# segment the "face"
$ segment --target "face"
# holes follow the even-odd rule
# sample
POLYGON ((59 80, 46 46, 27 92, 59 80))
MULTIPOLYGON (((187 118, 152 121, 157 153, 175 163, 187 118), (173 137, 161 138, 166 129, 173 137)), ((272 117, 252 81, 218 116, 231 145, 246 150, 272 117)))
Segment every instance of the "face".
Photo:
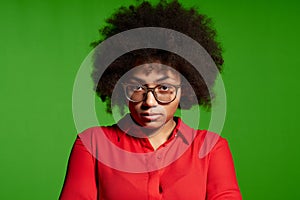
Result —
MULTIPOLYGON (((179 87, 175 90, 177 90, 176 98, 172 101, 168 103, 162 103, 158 101, 155 97, 153 92, 149 91, 146 93, 143 100, 139 102, 133 102, 128 100, 128 106, 132 117, 137 124, 145 128, 150 129, 157 129, 163 126, 172 124, 174 122, 173 118, 179 104, 181 95, 181 88, 179 87)), ((159 85, 163 85, 163 87, 159 87, 158 92, 164 92, 170 89, 164 85, 176 86, 180 85, 181 81, 179 73, 170 67, 163 65, 159 63, 149 63, 151 64, 146 64, 136 67, 129 72, 129 76, 126 79, 126 83, 136 85, 145 86, 149 88, 153 88, 159 85)), ((156 98, 162 98, 161 96, 156 98)))

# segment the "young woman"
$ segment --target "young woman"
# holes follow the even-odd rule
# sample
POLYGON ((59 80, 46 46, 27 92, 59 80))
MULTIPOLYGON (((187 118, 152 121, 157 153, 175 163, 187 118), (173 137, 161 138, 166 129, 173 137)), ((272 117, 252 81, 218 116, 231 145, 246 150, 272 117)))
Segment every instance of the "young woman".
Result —
MULTIPOLYGON (((197 70, 187 61, 174 53, 159 49, 146 48, 131 51, 117 58, 104 72, 100 78, 101 59, 95 53, 94 70, 93 75, 96 91, 103 101, 107 101, 108 111, 112 111, 109 107, 117 105, 122 113, 127 106, 129 111, 120 121, 111 126, 90 128, 79 134, 72 149, 65 181, 60 197, 63 200, 90 199, 108 199, 112 200, 123 199, 151 199, 156 200, 160 199, 171 200, 181 199, 202 200, 241 200, 241 195, 237 182, 231 154, 226 140, 209 131, 192 129, 179 118, 174 116, 177 109, 188 109, 195 105, 210 106, 212 98, 210 91, 217 74, 212 70, 208 79, 204 80, 197 70), (207 150, 205 154, 201 154, 202 148, 207 150)), ((169 2, 161 1, 156 5, 152 5, 148 2, 143 2, 138 5, 127 8, 122 7, 106 22, 110 23, 100 31, 106 39, 118 33, 140 27, 161 27, 178 31, 187 35, 203 46, 215 63, 220 71, 223 63, 220 46, 214 39, 215 33, 206 17, 197 13, 195 9, 185 9, 176 1, 169 2)), ((167 40, 166 45, 177 45, 167 40)), ((96 47, 101 41, 94 43, 96 47)))

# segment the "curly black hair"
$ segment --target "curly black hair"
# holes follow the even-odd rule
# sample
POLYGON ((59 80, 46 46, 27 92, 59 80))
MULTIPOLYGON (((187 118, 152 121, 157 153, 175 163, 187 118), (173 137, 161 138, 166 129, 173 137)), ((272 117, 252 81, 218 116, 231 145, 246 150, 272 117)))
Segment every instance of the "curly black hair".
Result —
MULTIPOLYGON (((143 27, 160 27, 175 30, 188 36, 199 43, 208 53, 216 64, 218 71, 212 70, 210 74, 209 79, 205 81, 196 69, 187 61, 178 55, 174 53, 159 49, 154 49, 148 48, 135 50, 122 55, 109 65, 102 75, 101 67, 103 64, 101 56, 98 56, 99 52, 95 51, 94 56, 94 68, 92 73, 92 77, 95 85, 94 89, 103 102, 107 102, 107 112, 111 112, 111 105, 118 105, 121 111, 124 110, 124 96, 123 92, 118 92, 119 97, 111 99, 112 94, 117 82, 124 74, 137 65, 137 61, 141 64, 158 60, 163 64, 170 66, 180 72, 190 84, 196 96, 197 101, 188 95, 182 95, 180 106, 181 109, 187 109, 196 104, 201 105, 209 109, 211 107, 211 103, 213 96, 209 90, 213 86, 218 72, 222 70, 223 61, 222 54, 222 49, 219 42, 216 41, 216 32, 212 27, 211 19, 204 15, 197 12, 196 8, 184 8, 177 0, 173 0, 169 2, 165 0, 161 0, 156 4, 152 4, 147 1, 137 1, 137 4, 126 7, 122 6, 109 18, 106 20, 107 24, 99 32, 102 37, 101 39, 91 44, 94 47, 110 37, 128 30, 143 27), (102 78, 99 79, 100 73, 102 78)), ((182 94, 192 94, 190 91, 186 91, 182 94)), ((118 91, 123 88, 117 88, 118 91)))

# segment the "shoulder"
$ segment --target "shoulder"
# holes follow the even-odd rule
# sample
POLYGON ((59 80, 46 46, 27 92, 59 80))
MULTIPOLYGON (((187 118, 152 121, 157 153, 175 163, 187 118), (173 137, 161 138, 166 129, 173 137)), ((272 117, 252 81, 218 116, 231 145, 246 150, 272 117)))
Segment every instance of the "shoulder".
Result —
POLYGON ((99 136, 99 134, 104 134, 109 137, 119 131, 119 130, 115 124, 114 125, 108 126, 96 126, 88 128, 83 131, 79 133, 78 134, 79 137, 89 137, 93 138, 99 136))
POLYGON ((210 155, 217 151, 221 149, 228 148, 228 143, 226 139, 222 137, 218 134, 207 130, 198 130, 198 134, 201 139, 199 141, 200 147, 199 154, 199 158, 202 158, 208 155, 210 155))
POLYGON ((179 118, 178 121, 180 123, 180 127, 179 130, 184 136, 188 141, 192 141, 193 145, 196 149, 199 149, 199 158, 202 158, 208 155, 209 155, 215 151, 219 150, 221 148, 228 148, 228 143, 226 139, 220 136, 222 135, 219 134, 208 130, 204 130, 196 129, 192 128, 186 124, 179 118))
POLYGON ((105 141, 113 142, 117 140, 119 132, 120 132, 116 125, 111 125, 113 126, 96 126, 88 128, 81 132, 77 134, 77 140, 80 140, 87 148, 92 149, 99 145, 99 143, 103 143, 105 141))
POLYGON ((79 137, 86 136, 92 136, 96 135, 101 132, 105 132, 105 133, 114 131, 115 127, 115 125, 111 125, 113 126, 98 126, 90 127, 86 129, 79 133, 78 134, 79 137))

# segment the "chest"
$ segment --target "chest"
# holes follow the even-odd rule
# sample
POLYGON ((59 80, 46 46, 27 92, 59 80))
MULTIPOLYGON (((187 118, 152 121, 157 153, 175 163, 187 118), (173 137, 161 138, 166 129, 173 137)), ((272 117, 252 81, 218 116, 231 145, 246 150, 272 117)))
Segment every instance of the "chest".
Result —
MULTIPOLYGON (((127 172, 115 169, 98 161, 96 169, 97 171, 98 185, 100 193, 100 199, 114 200, 121 199, 128 199, 133 200, 138 199, 161 200, 159 199, 169 200, 190 199, 205 200, 208 163, 208 159, 199 159, 197 150, 191 147, 186 150, 186 152, 175 160, 165 166, 161 164, 167 159, 168 159, 166 155, 156 155, 150 158, 144 158, 144 165, 150 165, 149 171, 146 170, 134 172, 127 172)), ((123 161, 127 162, 123 157, 123 161)))

